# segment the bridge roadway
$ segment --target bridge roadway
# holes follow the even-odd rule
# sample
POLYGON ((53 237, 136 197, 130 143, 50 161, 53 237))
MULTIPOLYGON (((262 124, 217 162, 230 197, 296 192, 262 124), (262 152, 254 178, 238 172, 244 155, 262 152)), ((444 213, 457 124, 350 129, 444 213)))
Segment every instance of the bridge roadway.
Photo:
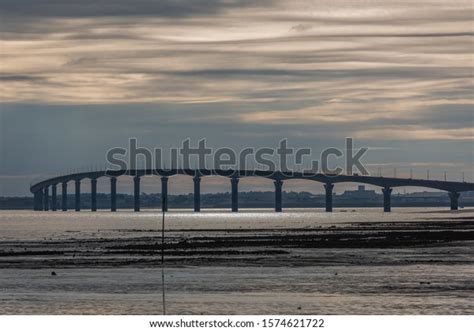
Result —
POLYGON ((128 170, 83 172, 56 177, 41 181, 31 186, 30 190, 34 196, 34 210, 49 210, 51 205, 51 210, 55 211, 57 207, 57 185, 61 185, 62 211, 67 211, 67 192, 68 182, 74 182, 75 194, 75 211, 81 211, 81 181, 90 179, 91 189, 91 211, 97 211, 97 179, 103 177, 110 178, 111 211, 116 211, 117 177, 122 176, 132 176, 134 183, 134 211, 140 211, 140 177, 153 175, 161 177, 162 193, 162 211, 168 211, 168 177, 176 175, 187 175, 193 177, 194 187, 194 211, 200 211, 200 188, 201 178, 207 176, 218 176, 229 177, 231 184, 231 207, 233 212, 238 212, 238 187, 239 179, 245 177, 258 177, 267 178, 273 181, 275 188, 275 212, 282 212, 282 189, 284 181, 294 179, 304 179, 323 183, 326 196, 326 211, 331 212, 333 208, 332 198, 334 185, 338 183, 349 182, 368 184, 381 187, 384 199, 383 206, 385 212, 391 212, 391 193, 393 188, 405 186, 429 188, 441 190, 448 192, 450 200, 450 210, 457 210, 460 192, 474 191, 474 183, 432 180, 348 175, 331 175, 316 173, 288 172, 257 170, 223 170, 201 169, 132 169, 128 170), (51 199, 49 194, 51 188, 51 199))

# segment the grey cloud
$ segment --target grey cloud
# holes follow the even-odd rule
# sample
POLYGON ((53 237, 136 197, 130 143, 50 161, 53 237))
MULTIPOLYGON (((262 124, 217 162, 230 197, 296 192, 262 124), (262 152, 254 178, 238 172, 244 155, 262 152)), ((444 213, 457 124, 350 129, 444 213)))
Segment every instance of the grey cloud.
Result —
POLYGON ((423 112, 419 112, 419 122, 424 123, 434 128, 445 128, 449 129, 470 128, 474 128, 474 104, 446 104, 444 105, 439 105, 430 107, 423 112), (425 115, 429 112, 429 116, 425 115))
MULTIPOLYGON (((136 25, 137 16, 141 19, 152 18, 183 19, 191 17, 204 17, 218 14, 223 11, 243 7, 261 7, 273 1, 271 0, 228 0, 224 1, 216 0, 93 0, 76 0, 72 1, 56 0, 0 0, 0 11, 2 39, 11 40, 32 37, 43 39, 42 33, 50 33, 67 32, 69 28, 63 25, 58 25, 54 19, 89 18, 97 21, 93 23, 88 21, 88 25, 127 24, 136 25)), ((87 36, 92 39, 94 35, 86 35, 78 33, 76 37, 84 40, 87 36)), ((110 34, 103 37, 111 38, 110 34)))
POLYGON ((309 24, 305 24, 301 23, 299 24, 294 26, 289 30, 293 30, 296 31, 301 32, 305 31, 310 30, 313 28, 313 25, 309 24))
MULTIPOLYGON (((195 142, 205 136, 213 147, 229 146, 238 150, 245 146, 259 147, 264 146, 276 146, 280 138, 289 137, 291 146, 300 147, 312 147, 316 152, 326 147, 343 145, 344 137, 355 129, 364 129, 384 124, 380 122, 365 123, 355 126, 352 122, 330 125, 323 123, 315 123, 299 125, 289 124, 281 124, 270 126, 253 123, 238 123, 230 119, 212 122, 203 120, 221 112, 222 109, 232 109, 234 113, 250 112, 261 107, 254 104, 222 104, 185 105, 163 104, 96 105, 65 106, 4 104, 0 110, 1 119, 0 128, 5 140, 15 144, 4 144, 2 154, 3 164, 0 168, 0 175, 16 175, 55 172, 103 162, 106 149, 117 146, 127 146, 128 137, 138 137, 141 146, 167 148, 179 144, 181 140, 190 137, 195 142), (190 117, 203 119, 199 125, 186 120, 190 117)), ((459 162, 472 162, 466 153, 471 147, 472 142, 454 141, 396 141, 384 140, 383 145, 390 148, 385 151, 369 152, 368 159, 371 163, 410 162, 436 162, 442 150, 442 157, 459 162)), ((28 194, 28 183, 23 183, 2 194, 28 194)), ((276 103, 267 106, 274 109, 289 110, 294 106, 290 101, 284 104, 276 103)), ((364 140, 356 139, 357 146, 378 146, 379 142, 372 140, 364 140)))
POLYGON ((32 75, 10 75, 0 74, 0 81, 7 82, 42 82, 47 80, 45 77, 32 75))
POLYGON ((405 25, 414 26, 426 24, 435 21, 470 22, 472 19, 471 14, 465 10, 457 10, 445 11, 441 14, 438 13, 439 9, 433 9, 428 13, 430 14, 423 17, 419 16, 419 13, 415 12, 412 17, 403 17, 399 16, 393 17, 386 17, 381 18, 377 17, 345 17, 341 18, 335 17, 313 17, 308 15, 306 16, 293 16, 289 14, 285 16, 280 16, 269 18, 273 21, 284 22, 299 22, 299 24, 295 25, 293 30, 301 32, 312 29, 310 27, 322 24, 327 25, 332 25, 336 26, 340 25, 347 26, 364 26, 368 24, 375 25, 405 25))
POLYGON ((359 69, 320 69, 314 70, 266 69, 257 68, 253 69, 242 69, 238 68, 216 69, 197 70, 181 71, 162 71, 157 73, 175 76, 183 76, 224 78, 234 76, 252 77, 259 76, 288 77, 304 77, 312 79, 345 78, 352 77, 358 79, 366 77, 376 77, 384 79, 424 78, 454 77, 459 78, 470 78, 472 74, 463 67, 419 67, 403 67, 359 69))
MULTIPOLYGON (((465 30, 467 31, 449 32, 418 33, 396 33, 392 32, 378 33, 358 33, 356 32, 352 33, 348 32, 340 33, 325 33, 311 34, 305 34, 303 38, 347 38, 351 37, 368 38, 432 38, 453 37, 457 37, 474 36, 474 33, 471 31, 465 30)), ((301 32, 307 31, 312 29, 312 25, 308 24, 299 24, 293 27, 289 30, 301 32)), ((372 24, 374 22, 369 22, 372 24)), ((294 39, 293 37, 290 39, 294 39)))
POLYGON ((225 1, 213 0, 161 0, 157 1, 153 0, 79 0, 75 1, 53 0, 3 0, 0 2, 1 16, 5 15, 26 16, 35 18, 42 17, 82 17, 139 16, 170 17, 185 17, 189 16, 215 13, 224 9, 260 4, 265 2, 261 0, 257 2, 249 0, 229 0, 225 1))

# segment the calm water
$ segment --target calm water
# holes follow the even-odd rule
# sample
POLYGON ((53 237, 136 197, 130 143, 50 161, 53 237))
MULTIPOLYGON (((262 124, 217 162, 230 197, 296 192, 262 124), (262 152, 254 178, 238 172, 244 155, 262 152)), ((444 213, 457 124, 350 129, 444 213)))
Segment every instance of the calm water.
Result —
MULTIPOLYGON (((280 213, 275 213, 271 210, 265 209, 243 209, 238 213, 234 213, 224 210, 208 210, 198 213, 182 210, 170 211, 166 217, 166 228, 170 230, 191 229, 224 229, 281 229, 300 228, 304 229, 345 224, 356 222, 370 222, 430 221, 434 219, 448 219, 459 215, 474 217, 474 209, 455 213, 439 208, 404 208, 396 209, 391 213, 383 213, 381 208, 351 208, 347 209, 337 209, 332 213, 327 213, 320 209, 294 209, 280 213)), ((0 232, 0 240, 78 238, 102 237, 107 238, 115 238, 119 232, 121 236, 134 235, 134 230, 161 230, 161 212, 154 210, 146 210, 136 214, 132 211, 122 211, 114 213, 106 211, 93 212, 83 211, 78 213, 73 211, 64 212, 0 211, 0 224, 2 228, 0 232)))
MULTIPOLYGON (((134 238, 142 232, 158 238, 162 215, 154 211, 113 213, 107 212, 56 212, 0 211, 0 238, 3 266, 0 272, 0 314, 162 314, 164 293, 167 314, 432 314, 474 314, 474 277, 473 240, 459 243, 390 249, 349 249, 341 248, 292 250, 293 256, 317 256, 334 257, 323 263, 293 266, 263 263, 244 266, 231 263, 200 266, 183 264, 166 267, 105 267, 100 264, 101 255, 97 256, 97 266, 90 268, 45 268, 41 258, 29 255, 24 257, 32 267, 20 268, 8 264, 8 251, 18 251, 34 242, 51 243, 67 240, 97 239, 113 241, 118 238, 134 238), (380 262, 375 264, 365 262, 373 259, 380 262), (344 262, 349 256, 353 260, 350 264, 344 262), (50 276, 53 269, 58 276, 50 276)), ((198 213, 174 211, 167 214, 166 229, 179 233, 190 230, 275 229, 301 229, 341 227, 360 222, 398 222, 402 221, 427 222, 457 218, 468 220, 474 218, 474 210, 454 213, 432 209, 397 209, 386 215, 379 209, 351 209, 337 210, 331 214, 318 210, 295 210, 278 214, 265 210, 253 210, 235 214, 225 211, 215 210, 198 213)))

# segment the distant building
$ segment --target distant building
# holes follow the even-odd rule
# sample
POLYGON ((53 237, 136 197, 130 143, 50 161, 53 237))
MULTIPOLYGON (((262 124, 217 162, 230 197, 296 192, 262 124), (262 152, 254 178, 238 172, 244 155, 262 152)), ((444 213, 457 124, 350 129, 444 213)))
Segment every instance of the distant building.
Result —
POLYGON ((366 190, 364 185, 359 185, 357 189, 358 190, 346 190, 340 197, 344 199, 358 200, 361 199, 369 200, 378 198, 378 194, 373 190, 366 190))

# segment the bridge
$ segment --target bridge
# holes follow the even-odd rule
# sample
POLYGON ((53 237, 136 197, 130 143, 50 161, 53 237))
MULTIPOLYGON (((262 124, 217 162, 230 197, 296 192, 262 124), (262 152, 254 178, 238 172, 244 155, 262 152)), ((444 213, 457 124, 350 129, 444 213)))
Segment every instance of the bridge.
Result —
POLYGON ((110 211, 116 211, 117 180, 119 176, 133 176, 134 190, 134 208, 136 212, 140 211, 140 181, 142 176, 157 176, 161 177, 162 211, 168 211, 168 180, 170 176, 181 175, 191 176, 194 183, 194 211, 200 212, 200 196, 201 178, 207 176, 220 176, 229 178, 231 185, 231 210, 236 213, 239 209, 238 202, 238 184, 240 178, 251 177, 257 177, 266 178, 273 181, 275 189, 275 212, 282 212, 282 188, 285 181, 295 179, 309 180, 322 183, 324 187, 326 200, 325 210, 330 213, 333 208, 333 189, 335 184, 348 182, 368 184, 381 187, 383 195, 383 208, 385 212, 391 212, 391 197, 392 189, 396 187, 419 187, 435 189, 446 191, 450 197, 450 210, 457 210, 460 193, 467 191, 474 191, 474 183, 420 179, 383 177, 351 175, 331 175, 318 173, 270 171, 260 170, 228 170, 194 169, 129 169, 127 170, 81 172, 47 179, 32 185, 30 189, 34 196, 34 210, 50 211, 50 200, 51 202, 51 210, 56 211, 57 207, 57 186, 61 184, 61 206, 63 211, 67 211, 67 191, 69 182, 74 182, 75 194, 75 211, 81 211, 81 185, 83 181, 90 180, 91 190, 91 211, 97 211, 97 179, 103 177, 110 177, 110 211))

